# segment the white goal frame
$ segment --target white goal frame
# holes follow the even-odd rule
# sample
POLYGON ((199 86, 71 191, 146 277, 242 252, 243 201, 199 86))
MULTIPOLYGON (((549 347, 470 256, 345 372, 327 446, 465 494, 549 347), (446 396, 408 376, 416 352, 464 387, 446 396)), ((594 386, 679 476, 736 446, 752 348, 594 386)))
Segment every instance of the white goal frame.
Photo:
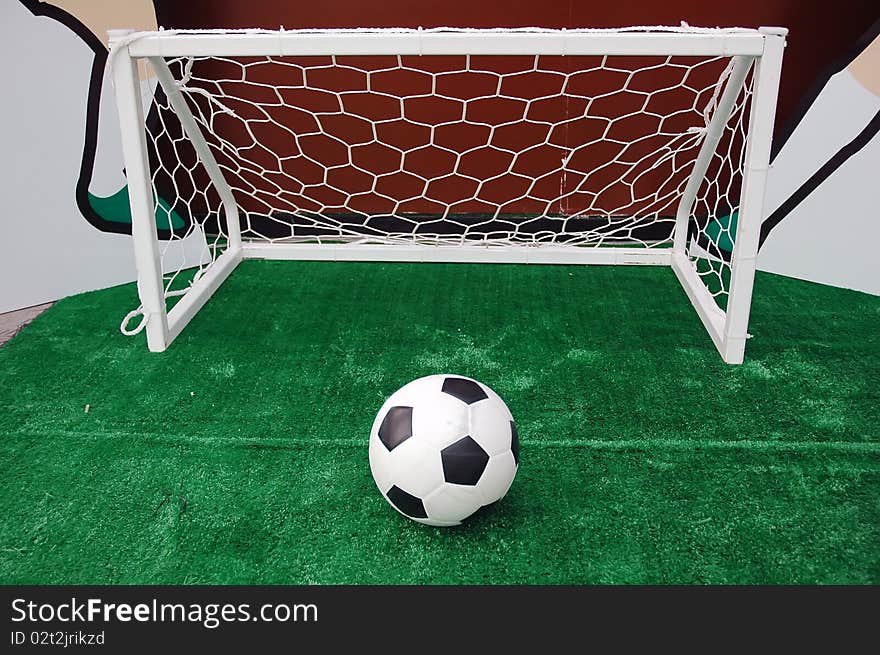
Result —
POLYGON ((643 28, 612 30, 349 30, 273 31, 263 30, 179 32, 167 31, 133 33, 127 30, 111 30, 111 64, 120 124, 132 219, 132 232, 138 275, 138 287, 149 350, 164 351, 243 259, 362 261, 660 265, 672 268, 724 361, 735 365, 743 361, 748 324, 786 29, 764 27, 757 29, 685 29, 643 28), (467 247, 425 245, 257 243, 242 241, 237 203, 186 101, 180 93, 165 58, 216 56, 418 55, 524 55, 731 56, 732 69, 709 122, 685 190, 678 202, 672 248, 590 247, 555 244, 538 247, 495 245, 467 247), (148 59, 169 102, 221 199, 228 239, 226 249, 203 273, 174 307, 167 311, 156 224, 138 61, 148 59), (737 97, 751 71, 752 85, 742 182, 726 309, 720 308, 693 265, 687 251, 687 222, 701 183, 737 97))

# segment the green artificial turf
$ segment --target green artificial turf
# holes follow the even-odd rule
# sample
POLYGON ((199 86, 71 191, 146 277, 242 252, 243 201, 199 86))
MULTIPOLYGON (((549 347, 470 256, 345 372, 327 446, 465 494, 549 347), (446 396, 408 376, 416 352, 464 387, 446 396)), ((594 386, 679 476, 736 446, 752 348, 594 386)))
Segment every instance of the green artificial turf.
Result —
POLYGON ((880 583, 880 298, 767 275, 758 275, 745 365, 724 365, 670 270, 657 268, 246 262, 229 279, 166 353, 149 354, 143 338, 122 337, 116 326, 134 301, 133 285, 72 297, 57 304, 0 351, 0 583, 551 583, 880 583), (463 527, 440 529, 414 523, 397 514, 374 488, 367 459, 369 427, 384 398, 414 377, 442 372, 473 376, 499 391, 516 417, 522 445, 520 470, 507 498, 463 527))

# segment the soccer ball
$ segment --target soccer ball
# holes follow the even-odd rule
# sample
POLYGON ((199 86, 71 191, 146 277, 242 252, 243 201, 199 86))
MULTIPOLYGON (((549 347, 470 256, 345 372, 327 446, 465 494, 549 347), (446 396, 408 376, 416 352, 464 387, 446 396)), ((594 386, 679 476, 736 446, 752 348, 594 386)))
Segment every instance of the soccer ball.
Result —
POLYGON ((432 375, 411 381, 391 395, 378 412, 372 427, 369 448, 369 461, 374 480, 385 499, 402 514, 418 522, 435 526, 458 525, 481 507, 496 502, 506 494, 518 469, 519 447, 517 430, 509 409, 500 397, 487 386, 473 379, 452 375, 432 375))

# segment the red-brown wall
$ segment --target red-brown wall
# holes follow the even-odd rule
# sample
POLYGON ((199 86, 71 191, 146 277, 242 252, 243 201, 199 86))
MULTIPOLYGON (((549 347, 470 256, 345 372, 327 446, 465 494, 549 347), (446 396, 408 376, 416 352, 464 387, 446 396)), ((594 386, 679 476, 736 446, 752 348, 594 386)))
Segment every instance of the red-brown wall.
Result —
POLYGON ((694 26, 784 26, 790 29, 782 80, 777 125, 777 130, 796 113, 800 100, 820 73, 849 50, 860 36, 880 17, 880 0, 732 0, 708 2, 704 0, 637 1, 627 0, 382 0, 371 2, 360 0, 341 0, 317 2, 290 2, 286 0, 191 0, 184 2, 173 0, 156 0, 158 24, 167 28, 276 28, 282 25, 287 29, 310 27, 525 27, 614 27, 628 25, 676 25, 683 20, 694 26))
MULTIPOLYGON (((777 134, 797 112, 802 98, 816 78, 854 45, 880 12, 880 1, 798 2, 794 0, 735 0, 731 2, 679 0, 673 2, 579 2, 575 0, 380 0, 379 2, 338 1, 289 4, 278 0, 253 0, 249 2, 194 0, 189 2, 157 1, 158 24, 167 28, 287 28, 350 27, 616 27, 630 25, 676 25, 684 20, 693 26, 784 26, 790 29, 777 116, 777 134)), ((591 171, 596 161, 612 161, 621 155, 619 147, 614 152, 594 152, 609 142, 578 152, 585 162, 571 161, 569 174, 559 176, 559 153, 552 149, 558 139, 549 138, 550 146, 532 154, 532 169, 520 171, 529 178, 547 181, 547 188, 534 189, 527 202, 514 174, 498 180, 497 189, 486 184, 477 197, 468 185, 472 181, 452 177, 434 180, 418 201, 406 202, 395 211, 434 214, 451 204, 456 212, 491 213, 499 206, 502 213, 589 213, 592 205, 626 214, 669 214, 669 206, 655 206, 657 189, 670 191, 687 173, 676 168, 672 159, 660 167, 651 167, 638 177, 639 185, 626 188, 609 184, 626 171, 608 168, 598 172, 591 171), (581 189, 579 184, 587 174, 575 175, 578 170, 590 171, 590 184, 581 189), (550 206, 545 202, 566 193, 568 198, 550 206)), ((387 202, 374 193, 340 200, 340 192, 331 187, 337 182, 348 194, 358 192, 357 170, 335 168, 334 175, 339 178, 314 187, 322 171, 299 155, 310 155, 328 166, 333 164, 331 136, 321 134, 298 141, 296 149, 287 135, 270 130, 258 138, 270 144, 274 152, 290 158, 280 170, 268 153, 263 161, 259 148, 250 148, 252 138, 241 126, 214 125, 226 139, 245 151, 260 173, 245 170, 231 180, 246 211, 267 214, 288 208, 318 211, 321 208, 368 215, 390 213, 387 202), (304 193, 298 182, 313 185, 304 193)), ((379 175, 385 158, 395 159, 373 148, 352 149, 349 163, 379 175)), ((446 171, 431 171, 432 166, 443 168, 442 153, 425 151, 426 162, 407 161, 407 169, 428 180, 446 171)), ((412 195, 404 172, 381 179, 390 190, 376 189, 400 201, 412 195)), ((351 124, 330 125, 327 119, 322 129, 332 136, 337 127, 341 141, 352 142, 351 124)), ((568 134, 569 129, 589 129, 585 122, 566 130, 561 142, 587 143, 586 135, 568 134)), ((466 139, 460 125, 454 133, 453 144, 461 145, 466 139)), ((718 172, 722 192, 729 176, 725 169, 718 172)), ((719 213, 730 210, 716 205, 715 196, 706 201, 719 213)), ((290 123, 293 116, 272 115, 279 123, 290 123)), ((656 130, 630 125, 640 136, 656 130)), ((492 169, 493 161, 475 161, 484 170, 492 169)), ((253 89, 238 90, 253 102, 253 89)), ((343 82, 330 78, 328 90, 343 82)), ((375 119, 373 109, 359 115, 375 119)), ((548 140, 548 134, 540 134, 535 142, 548 140)), ((238 79, 238 72, 218 77, 238 79)), ((227 162, 230 169, 237 170, 238 162, 227 162)), ((738 190, 730 189, 728 195, 735 199, 738 190)), ((501 162, 499 170, 505 170, 510 162, 501 162)), ((294 104, 300 105, 307 100, 300 97, 294 104)))

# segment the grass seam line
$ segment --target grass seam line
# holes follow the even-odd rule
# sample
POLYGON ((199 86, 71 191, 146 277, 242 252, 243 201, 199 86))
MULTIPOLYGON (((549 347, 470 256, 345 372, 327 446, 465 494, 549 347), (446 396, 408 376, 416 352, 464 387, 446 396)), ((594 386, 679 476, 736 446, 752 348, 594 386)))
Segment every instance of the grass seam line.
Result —
MULTIPOLYGON (((737 450, 763 452, 836 452, 880 455, 880 443, 871 442, 823 441, 771 441, 699 439, 650 439, 599 440, 595 439, 576 440, 572 439, 560 440, 522 441, 523 449, 542 448, 565 448, 616 451, 665 450, 672 451, 737 450)), ((368 439, 335 439, 294 437, 286 438, 261 438, 178 435, 148 433, 55 431, 43 432, 21 430, 16 432, 22 436, 41 437, 54 435, 75 438, 98 439, 147 439, 162 443, 194 444, 278 448, 309 446, 333 446, 368 449, 368 439)))

